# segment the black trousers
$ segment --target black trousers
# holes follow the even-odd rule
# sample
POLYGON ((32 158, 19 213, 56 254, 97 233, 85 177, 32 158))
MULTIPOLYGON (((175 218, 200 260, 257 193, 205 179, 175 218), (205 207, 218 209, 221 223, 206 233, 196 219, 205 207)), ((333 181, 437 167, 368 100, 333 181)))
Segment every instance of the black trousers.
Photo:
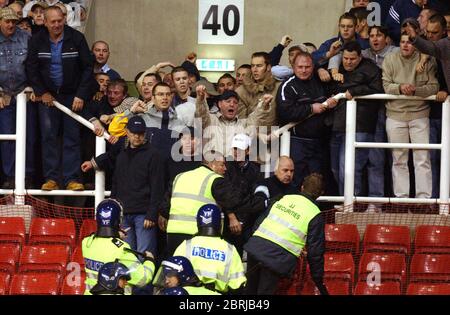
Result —
POLYGON ((280 276, 271 270, 265 267, 259 262, 250 255, 248 255, 247 262, 247 276, 246 295, 274 295, 277 289, 278 283, 280 279, 280 276))

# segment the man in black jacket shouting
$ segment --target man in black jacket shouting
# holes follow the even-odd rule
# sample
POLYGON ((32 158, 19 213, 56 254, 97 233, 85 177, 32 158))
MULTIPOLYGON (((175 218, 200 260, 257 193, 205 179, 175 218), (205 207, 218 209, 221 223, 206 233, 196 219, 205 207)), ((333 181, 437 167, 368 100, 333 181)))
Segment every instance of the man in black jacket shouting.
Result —
POLYGON ((64 26, 65 18, 59 6, 53 6, 46 9, 45 14, 45 24, 46 28, 34 35, 30 40, 26 65, 27 77, 34 91, 35 100, 43 102, 39 106, 39 115, 42 140, 43 168, 45 182, 41 189, 46 190, 60 189, 58 182, 60 173, 59 169, 60 153, 58 146, 58 130, 63 127, 63 154, 62 161, 64 186, 70 190, 83 190, 84 186, 80 182, 78 166, 81 160, 80 145, 80 135, 79 124, 72 118, 62 113, 54 107, 53 101, 57 101, 75 112, 81 111, 85 102, 89 99, 93 90, 91 86, 94 82, 93 73, 93 59, 84 35, 68 26, 64 26))
POLYGON ((314 73, 314 67, 312 56, 306 52, 299 52, 295 58, 293 70, 295 75, 291 77, 280 86, 277 96, 277 116, 281 126, 291 123, 300 122, 291 130, 291 156, 294 162, 295 167, 294 178, 294 184, 297 186, 301 185, 305 177, 314 172, 323 173, 322 167, 325 159, 324 152, 322 145, 324 138, 327 134, 327 127, 325 124, 325 111, 329 108, 333 108, 338 103, 331 96, 326 85, 320 81, 314 73), (328 106, 321 104, 326 101, 328 106))

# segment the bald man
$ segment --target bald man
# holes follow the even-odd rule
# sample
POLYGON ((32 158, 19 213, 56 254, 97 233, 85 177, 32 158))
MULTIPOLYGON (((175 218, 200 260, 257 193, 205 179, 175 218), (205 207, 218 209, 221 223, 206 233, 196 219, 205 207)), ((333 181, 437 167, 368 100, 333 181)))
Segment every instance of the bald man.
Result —
POLYGON ((293 185, 294 171, 294 162, 290 157, 286 156, 281 156, 277 161, 275 166, 274 175, 261 181, 256 187, 254 193, 255 197, 264 197, 266 201, 265 204, 265 209, 267 206, 268 200, 277 196, 290 194, 299 190, 293 185))

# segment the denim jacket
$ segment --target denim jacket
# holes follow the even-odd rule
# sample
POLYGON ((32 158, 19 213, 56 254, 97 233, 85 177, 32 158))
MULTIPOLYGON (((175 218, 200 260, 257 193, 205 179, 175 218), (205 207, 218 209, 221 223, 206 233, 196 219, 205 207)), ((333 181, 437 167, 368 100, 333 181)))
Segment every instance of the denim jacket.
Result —
POLYGON ((5 93, 14 95, 20 92, 27 85, 27 78, 25 68, 25 62, 28 50, 28 42, 30 35, 26 32, 18 28, 17 27, 12 37, 6 38, 0 31, 0 87, 3 91, 5 93))

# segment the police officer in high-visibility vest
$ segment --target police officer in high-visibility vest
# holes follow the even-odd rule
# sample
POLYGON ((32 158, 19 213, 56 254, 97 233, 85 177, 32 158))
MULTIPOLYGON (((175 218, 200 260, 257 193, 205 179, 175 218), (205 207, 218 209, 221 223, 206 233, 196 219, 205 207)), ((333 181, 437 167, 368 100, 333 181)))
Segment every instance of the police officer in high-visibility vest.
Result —
POLYGON ((190 295, 220 295, 220 294, 212 290, 205 288, 195 273, 192 264, 186 257, 180 256, 174 256, 162 261, 161 265, 154 279, 153 284, 157 287, 164 287, 160 294, 163 295, 169 291, 163 291, 170 288, 177 288, 182 287, 190 295))
POLYGON ((131 294, 131 286, 143 287, 149 283, 152 279, 154 274, 155 268, 153 256, 150 252, 145 252, 144 262, 141 263, 128 244, 119 238, 120 218, 122 207, 120 203, 113 199, 106 199, 99 203, 96 210, 97 231, 91 235, 83 239, 82 244, 82 251, 85 263, 86 275, 86 289, 85 294, 90 294, 90 290, 97 284, 98 273, 101 267, 105 264, 117 260, 130 270, 130 279, 125 289, 125 294, 131 294))
POLYGON ((220 209, 216 205, 208 204, 201 207, 197 214, 198 235, 190 239, 183 242, 176 250, 174 255, 179 256, 184 256, 189 259, 193 266, 196 274, 200 280, 207 287, 222 293, 238 293, 246 282, 246 277, 244 273, 244 267, 240 256, 236 248, 231 244, 222 239, 222 214, 220 209))
POLYGON ((185 172, 178 175, 173 182, 170 202, 168 214, 167 231, 167 252, 170 257, 176 248, 185 240, 192 238, 198 232, 197 228, 196 219, 197 212, 200 207, 206 204, 210 204, 219 205, 227 215, 235 217, 233 213, 240 204, 244 197, 242 193, 238 190, 227 180, 222 177, 226 170, 225 159, 222 154, 216 151, 208 151, 204 156, 203 161, 203 165, 191 171, 185 172))
POLYGON ((100 269, 98 273, 98 279, 97 283, 90 291, 91 294, 96 295, 124 295, 125 288, 128 282, 131 278, 130 274, 130 270, 116 259, 116 262, 110 262, 103 265, 100 269))
POLYGON ((318 174, 312 174, 306 177, 301 188, 301 193, 285 195, 274 200, 266 217, 261 218, 260 223, 250 239, 244 246, 248 254, 247 274, 248 278, 246 293, 252 295, 271 295, 275 293, 280 277, 291 277, 296 267, 298 258, 306 244, 307 248, 307 257, 309 264, 312 278, 322 295, 327 295, 328 291, 323 283, 325 242, 324 229, 324 219, 319 209, 314 202, 322 193, 322 176, 318 174))

